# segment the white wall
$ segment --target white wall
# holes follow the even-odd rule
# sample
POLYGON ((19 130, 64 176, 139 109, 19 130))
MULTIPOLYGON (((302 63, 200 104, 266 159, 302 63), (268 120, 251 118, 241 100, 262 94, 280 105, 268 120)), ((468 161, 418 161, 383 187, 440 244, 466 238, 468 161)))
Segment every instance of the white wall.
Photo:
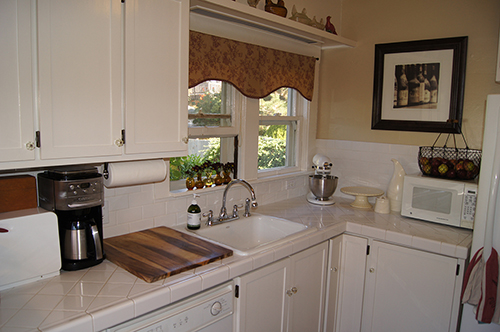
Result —
POLYGON ((416 174, 420 172, 417 161, 418 157, 418 146, 353 141, 333 140, 318 139, 316 142, 316 153, 321 153, 329 157, 333 161, 332 175, 339 176, 338 186, 334 196, 352 197, 341 193, 339 188, 350 186, 366 186, 378 188, 386 191, 394 170, 392 159, 397 159, 401 164, 407 174, 416 174))

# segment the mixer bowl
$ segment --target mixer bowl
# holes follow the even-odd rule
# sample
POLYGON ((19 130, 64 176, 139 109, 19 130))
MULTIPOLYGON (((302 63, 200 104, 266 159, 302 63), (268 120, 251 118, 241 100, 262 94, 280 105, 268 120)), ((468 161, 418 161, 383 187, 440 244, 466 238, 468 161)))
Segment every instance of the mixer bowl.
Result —
POLYGON ((311 191, 315 197, 319 200, 327 200, 331 196, 332 196, 336 189, 338 181, 338 177, 329 175, 309 175, 309 186, 311 191))

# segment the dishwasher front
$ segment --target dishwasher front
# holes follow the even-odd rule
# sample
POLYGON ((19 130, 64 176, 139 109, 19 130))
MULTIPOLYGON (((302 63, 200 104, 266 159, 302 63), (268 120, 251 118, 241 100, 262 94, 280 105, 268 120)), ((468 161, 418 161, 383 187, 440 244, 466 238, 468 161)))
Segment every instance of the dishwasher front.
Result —
POLYGON ((105 330, 107 332, 205 332, 233 332, 233 320, 234 302, 233 283, 229 282, 198 294, 176 303, 169 305, 105 330))

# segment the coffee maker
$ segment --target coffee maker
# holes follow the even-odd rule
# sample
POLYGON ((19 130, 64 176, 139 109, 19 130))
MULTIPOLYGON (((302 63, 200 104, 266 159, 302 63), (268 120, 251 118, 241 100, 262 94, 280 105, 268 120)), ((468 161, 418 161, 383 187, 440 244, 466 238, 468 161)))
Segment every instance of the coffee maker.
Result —
POLYGON ((69 166, 54 169, 38 174, 38 182, 39 204, 44 209, 54 211, 58 218, 59 235, 62 263, 62 269, 70 271, 77 270, 97 265, 104 260, 103 243, 102 208, 104 199, 102 175, 98 171, 96 167, 69 166))

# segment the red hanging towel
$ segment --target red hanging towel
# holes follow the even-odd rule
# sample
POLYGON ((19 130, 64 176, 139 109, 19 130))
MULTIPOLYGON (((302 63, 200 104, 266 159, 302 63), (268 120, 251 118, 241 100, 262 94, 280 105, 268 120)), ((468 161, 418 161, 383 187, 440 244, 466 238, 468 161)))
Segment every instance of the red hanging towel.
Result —
POLYGON ((483 276, 482 285, 482 292, 478 307, 476 314, 476 319, 481 322, 486 323, 491 323, 495 310, 497 298, 498 276, 499 271, 498 254, 494 248, 492 248, 490 256, 486 262, 485 267, 485 271, 483 276))
POLYGON ((477 306, 481 298, 481 288, 484 271, 484 262, 482 258, 484 248, 480 248, 474 255, 472 259, 469 264, 465 273, 464 280, 461 297, 462 299, 462 303, 468 303, 474 306, 477 306))

